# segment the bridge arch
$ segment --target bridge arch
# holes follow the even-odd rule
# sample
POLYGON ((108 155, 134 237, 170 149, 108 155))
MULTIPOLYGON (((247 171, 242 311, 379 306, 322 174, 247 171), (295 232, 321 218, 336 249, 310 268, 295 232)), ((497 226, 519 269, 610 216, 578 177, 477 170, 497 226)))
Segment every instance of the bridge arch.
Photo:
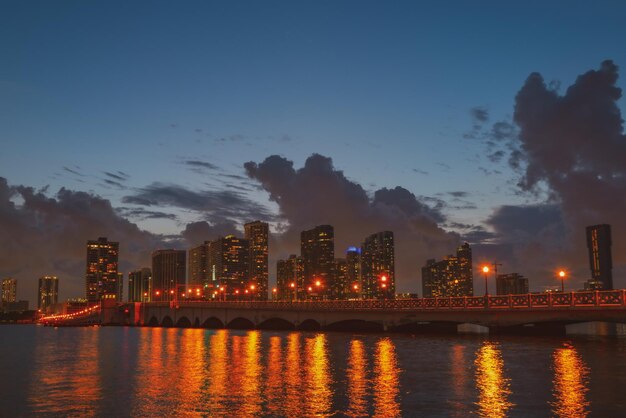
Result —
POLYGON ((246 318, 241 317, 237 317, 229 322, 227 325, 227 328, 232 329, 254 329, 255 327, 253 322, 246 318))
POLYGON ((149 321, 148 320, 147 326, 152 327, 158 327, 159 325, 158 319, 154 316, 152 316, 149 321))
POLYGON ((203 322, 201 326, 202 328, 219 329, 225 328, 224 323, 219 319, 215 317, 209 317, 203 322))
POLYGON ((166 316, 162 319, 161 326, 164 327, 172 327, 174 324, 172 319, 170 316, 166 316))
POLYGON ((275 318, 270 318, 260 323, 258 326, 259 329, 274 330, 295 330, 296 326, 291 322, 285 319, 281 318, 273 317, 275 318))
POLYGON ((384 331, 384 327, 382 323, 356 319, 350 319, 348 320, 343 320, 331 323, 325 327, 326 330, 333 331, 348 331, 371 332, 380 332, 384 331))
POLYGON ((184 317, 179 318, 176 323, 175 327, 187 328, 191 327, 191 322, 186 316, 182 316, 184 317))
POLYGON ((200 320, 197 316, 194 321, 193 326, 195 328, 199 328, 200 326, 200 320))
POLYGON ((307 331, 318 331, 322 329, 321 324, 317 321, 313 319, 307 319, 302 322, 301 322, 297 328, 298 330, 307 331))

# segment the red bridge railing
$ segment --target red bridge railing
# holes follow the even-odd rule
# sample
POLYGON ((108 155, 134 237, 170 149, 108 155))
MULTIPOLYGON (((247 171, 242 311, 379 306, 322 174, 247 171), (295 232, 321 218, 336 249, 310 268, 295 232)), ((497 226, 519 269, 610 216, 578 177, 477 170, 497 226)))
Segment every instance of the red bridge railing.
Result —
POLYGON ((184 307, 241 308, 254 309, 291 310, 388 310, 392 311, 401 310, 433 310, 488 309, 492 310, 507 309, 562 309, 588 307, 626 307, 626 289, 624 290, 572 292, 566 293, 549 293, 514 295, 507 295, 431 298, 358 300, 286 301, 187 301, 153 302, 147 303, 148 306, 177 308, 184 307))

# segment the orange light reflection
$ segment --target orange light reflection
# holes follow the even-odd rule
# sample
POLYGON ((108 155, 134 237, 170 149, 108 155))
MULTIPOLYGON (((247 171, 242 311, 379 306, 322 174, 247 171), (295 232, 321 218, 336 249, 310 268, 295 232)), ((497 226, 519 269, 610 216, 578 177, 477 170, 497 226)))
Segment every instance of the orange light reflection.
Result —
POLYGON ((400 370, 397 363, 394 343, 388 338, 384 338, 378 341, 376 348, 375 365, 374 369, 375 375, 373 387, 374 393, 374 416, 387 418, 401 416, 400 406, 398 402, 399 390, 399 380, 400 370))
POLYGON ((553 358, 554 377, 553 384, 554 401, 551 403, 553 413, 559 417, 571 418, 586 417, 589 413, 589 407, 590 403, 586 398, 586 394, 589 390, 588 385, 588 380, 589 370, 573 346, 567 345, 554 351, 553 358))
POLYGON ((476 368, 476 384, 479 391, 479 399, 477 403, 479 408, 478 415, 486 417, 505 417, 508 410, 514 405, 507 399, 511 393, 510 388, 510 380, 504 376, 504 364, 502 359, 501 352, 497 345, 491 342, 485 342, 478 350, 476 354, 475 364, 476 368))

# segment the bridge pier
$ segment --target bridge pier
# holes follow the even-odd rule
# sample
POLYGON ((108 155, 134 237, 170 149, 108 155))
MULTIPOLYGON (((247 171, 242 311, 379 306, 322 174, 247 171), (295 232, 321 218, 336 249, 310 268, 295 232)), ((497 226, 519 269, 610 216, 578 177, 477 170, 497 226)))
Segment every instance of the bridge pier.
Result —
POLYGON ((462 334, 489 334, 491 329, 487 326, 469 323, 463 323, 457 325, 457 333, 462 334))

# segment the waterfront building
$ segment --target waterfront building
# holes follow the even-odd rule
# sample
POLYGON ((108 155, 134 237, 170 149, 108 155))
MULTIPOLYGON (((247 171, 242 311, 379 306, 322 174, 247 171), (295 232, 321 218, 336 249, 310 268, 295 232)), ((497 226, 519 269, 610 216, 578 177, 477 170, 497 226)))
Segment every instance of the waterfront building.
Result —
POLYGON ((499 274, 496 278, 496 295, 508 295, 525 294, 529 293, 529 288, 528 279, 521 275, 517 273, 512 273, 508 274, 499 274))
POLYGON ((473 279, 472 256, 471 248, 468 243, 465 243, 457 248, 456 256, 450 255, 439 261, 432 259, 427 260, 426 266, 422 267, 422 292, 424 297, 440 297, 473 296, 473 279))
POLYGON ((331 295, 330 295, 332 299, 341 300, 347 299, 350 291, 349 281, 348 268, 347 260, 340 258, 335 259, 334 273, 334 277, 333 286, 331 290, 331 295))
POLYGON ((152 290, 151 301, 157 301, 172 300, 177 298, 177 294, 185 284, 186 262, 186 250, 163 249, 152 252, 152 290))
POLYGON ((121 286, 119 281, 118 268, 119 242, 111 242, 105 237, 101 237, 96 240, 87 242, 86 271, 85 281, 86 283, 86 297, 89 303, 97 302, 104 298, 116 298, 121 301, 120 294, 121 286))
POLYGON ((13 278, 6 278, 2 280, 1 287, 1 305, 9 303, 15 302, 16 300, 17 280, 13 278))
POLYGON ((277 260, 277 298, 280 300, 301 300, 306 298, 306 293, 304 277, 303 259, 293 254, 286 260, 277 260))
POLYGON ((258 298, 258 290, 255 284, 249 283, 249 241, 232 235, 228 235, 217 239, 209 244, 209 268, 211 279, 209 286, 209 290, 214 292, 223 287, 226 287, 224 291, 219 290, 219 294, 223 294, 226 298, 245 299, 254 299, 258 298))
POLYGON ((209 258, 209 251, 210 241, 204 241, 204 243, 189 250, 188 259, 188 280, 190 285, 195 285, 204 286, 208 285, 210 281, 209 258))
POLYGON ((57 276, 43 276, 39 278, 38 289, 38 309, 42 312, 46 312, 49 308, 58 303, 58 288, 59 282, 57 276))
POLYGON ((394 248, 394 239, 393 232, 389 231, 384 231, 373 234, 366 238, 361 247, 361 260, 362 294, 365 299, 379 298, 395 298, 395 271, 394 248))
POLYGON ((152 276, 150 268, 141 268, 128 273, 128 302, 147 302, 151 301, 151 295, 152 291, 151 288, 152 276))
POLYGON ((334 230, 332 226, 328 225, 320 225, 312 229, 301 232, 301 256, 303 260, 304 277, 308 298, 321 299, 329 297, 334 284, 334 230))
POLYGON ((349 288, 346 296, 350 299, 357 299, 362 297, 362 276, 361 272, 362 268, 361 251, 361 247, 349 247, 346 253, 347 284, 349 288))
POLYGON ((244 224, 244 238, 249 242, 249 271, 248 275, 250 284, 255 284, 257 290, 258 298, 262 300, 266 300, 268 296, 269 262, 268 263, 269 241, 269 226, 267 222, 255 221, 244 224))
POLYGON ((587 244, 591 274, 591 278, 585 288, 597 290, 613 290, 611 245, 612 245, 610 225, 606 224, 599 225, 587 226, 586 231, 587 244))

